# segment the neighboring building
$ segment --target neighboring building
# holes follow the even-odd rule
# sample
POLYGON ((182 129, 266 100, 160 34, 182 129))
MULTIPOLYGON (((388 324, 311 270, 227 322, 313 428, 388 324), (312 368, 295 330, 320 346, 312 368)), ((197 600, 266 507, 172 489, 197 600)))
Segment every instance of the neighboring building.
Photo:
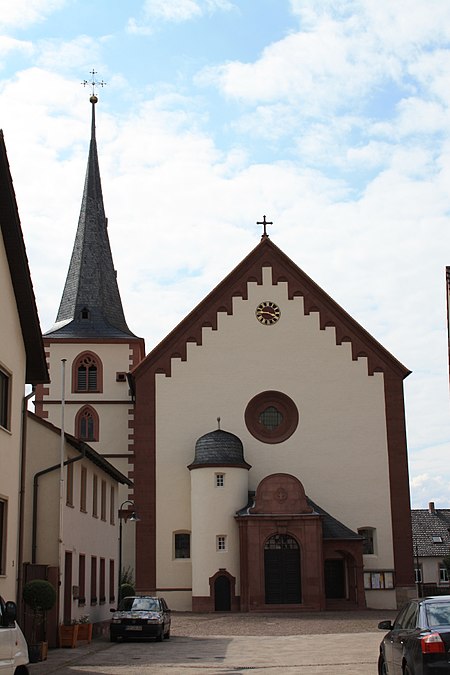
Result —
POLYGON ((60 429, 29 411, 27 430, 27 451, 25 515, 25 530, 27 534, 24 547, 25 578, 46 577, 60 588, 59 603, 51 624, 55 630, 48 638, 52 647, 56 642, 56 628, 59 623, 69 623, 87 614, 90 622, 97 625, 97 630, 110 619, 110 610, 117 604, 119 546, 118 541, 118 485, 131 486, 131 481, 86 443, 66 433, 62 444, 60 429), (61 475, 61 445, 63 445, 63 471, 61 475), (63 491, 59 491, 63 477, 63 491))
POLYGON ((413 509, 411 513, 413 537, 415 570, 415 578, 423 594, 432 594, 438 590, 436 587, 449 591, 449 578, 446 566, 443 563, 443 558, 450 554, 450 509, 436 509, 434 502, 430 502, 428 509, 413 509))
POLYGON ((139 592, 162 592, 174 609, 204 611, 227 609, 244 611, 370 607, 394 608, 414 591, 409 487, 402 380, 410 373, 280 250, 264 232, 260 244, 133 370, 136 392, 134 485, 142 523, 137 523, 136 582, 139 592))
POLYGON ((0 130, 0 304, 1 326, 0 355, 0 595, 7 599, 16 600, 22 559, 22 544, 23 492, 21 488, 24 409, 26 411, 25 384, 35 384, 49 382, 35 300, 28 264, 3 134, 0 130))
MULTIPOLYGON (((144 342, 129 330, 124 315, 111 253, 103 201, 95 132, 95 105, 98 97, 91 96, 92 118, 90 147, 80 216, 68 273, 55 325, 43 336, 51 380, 48 387, 38 387, 36 393, 36 414, 61 427, 62 363, 65 359, 65 430, 88 443, 126 476, 132 470, 133 448, 133 406, 127 374, 144 356, 144 342)), ((124 567, 134 566, 134 528, 125 528, 124 567)), ((129 490, 121 488, 118 498, 118 505, 129 498, 129 490)))

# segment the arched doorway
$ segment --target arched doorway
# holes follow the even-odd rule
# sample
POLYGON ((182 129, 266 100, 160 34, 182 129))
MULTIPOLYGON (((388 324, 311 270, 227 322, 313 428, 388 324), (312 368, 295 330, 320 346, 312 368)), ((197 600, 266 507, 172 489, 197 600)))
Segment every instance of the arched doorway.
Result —
POLYGON ((214 586, 214 607, 215 611, 231 611, 231 588, 230 579, 224 575, 220 575, 215 579, 214 586))
POLYGON ((345 561, 342 559, 325 559, 324 565, 325 595, 327 599, 341 599, 346 598, 347 594, 346 589, 346 574, 345 561))
POLYGON ((301 580, 300 549, 298 543, 294 538, 287 535, 275 534, 267 540, 264 547, 265 604, 294 604, 301 603, 301 580))

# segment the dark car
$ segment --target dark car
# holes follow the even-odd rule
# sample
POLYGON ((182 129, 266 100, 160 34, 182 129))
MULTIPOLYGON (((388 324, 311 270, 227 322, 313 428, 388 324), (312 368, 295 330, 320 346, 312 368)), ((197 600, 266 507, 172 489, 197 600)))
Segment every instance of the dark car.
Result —
POLYGON ((164 599, 160 597, 148 596, 129 596, 122 599, 117 610, 110 610, 114 612, 110 626, 110 640, 114 642, 119 638, 125 639, 134 638, 154 637, 159 641, 170 638, 171 617, 171 613, 164 599))
POLYGON ((450 595, 411 600, 401 609, 393 624, 389 621, 383 621, 379 623, 378 628, 389 631, 382 640, 378 665, 378 675, 450 675, 450 595))

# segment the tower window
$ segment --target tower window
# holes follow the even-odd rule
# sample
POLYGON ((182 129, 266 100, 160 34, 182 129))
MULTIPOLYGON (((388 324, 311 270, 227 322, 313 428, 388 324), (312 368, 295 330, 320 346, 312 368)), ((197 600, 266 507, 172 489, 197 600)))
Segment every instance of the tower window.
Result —
POLYGON ((224 487, 225 477, 226 476, 222 473, 219 473, 215 474, 216 483, 216 487, 224 487))
POLYGON ((219 551, 226 551, 226 536, 224 535, 217 535, 216 538, 216 550, 219 551))
POLYGON ((91 352, 84 352, 77 357, 73 363, 72 372, 72 391, 80 393, 83 392, 91 392, 102 393, 102 365, 101 361, 97 355, 91 352))
POLYGON ((90 406, 84 406, 78 413, 76 417, 75 428, 75 435, 80 439, 86 441, 98 441, 99 437, 99 419, 95 410, 90 406))
POLYGON ((84 320, 88 320, 90 315, 89 311, 85 306, 81 311, 81 319, 84 320))

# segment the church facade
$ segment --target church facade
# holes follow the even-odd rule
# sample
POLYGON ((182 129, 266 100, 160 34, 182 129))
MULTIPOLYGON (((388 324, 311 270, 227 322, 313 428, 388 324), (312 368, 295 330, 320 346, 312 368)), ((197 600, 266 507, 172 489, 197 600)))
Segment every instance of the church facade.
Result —
POLYGON ((58 425, 60 417, 62 378, 61 362, 66 362, 66 430, 87 442, 133 481, 133 488, 118 497, 138 512, 140 521, 126 531, 125 563, 134 569, 137 593, 164 594, 171 609, 202 611, 281 611, 373 607, 394 608, 414 591, 412 544, 403 387, 409 371, 360 326, 264 234, 256 247, 166 338, 145 357, 143 340, 131 333, 125 321, 109 246, 97 157, 94 110, 97 98, 93 95, 91 144, 80 219, 66 284, 55 325, 44 337, 52 384, 37 389, 36 412, 58 425))
POLYGON ((142 520, 137 529, 136 578, 140 592, 162 592, 173 608, 205 611, 228 609, 246 611, 292 609, 320 610, 330 607, 394 607, 413 590, 411 528, 402 379, 410 373, 303 272, 264 234, 256 248, 132 372, 136 388, 134 485, 142 520))

